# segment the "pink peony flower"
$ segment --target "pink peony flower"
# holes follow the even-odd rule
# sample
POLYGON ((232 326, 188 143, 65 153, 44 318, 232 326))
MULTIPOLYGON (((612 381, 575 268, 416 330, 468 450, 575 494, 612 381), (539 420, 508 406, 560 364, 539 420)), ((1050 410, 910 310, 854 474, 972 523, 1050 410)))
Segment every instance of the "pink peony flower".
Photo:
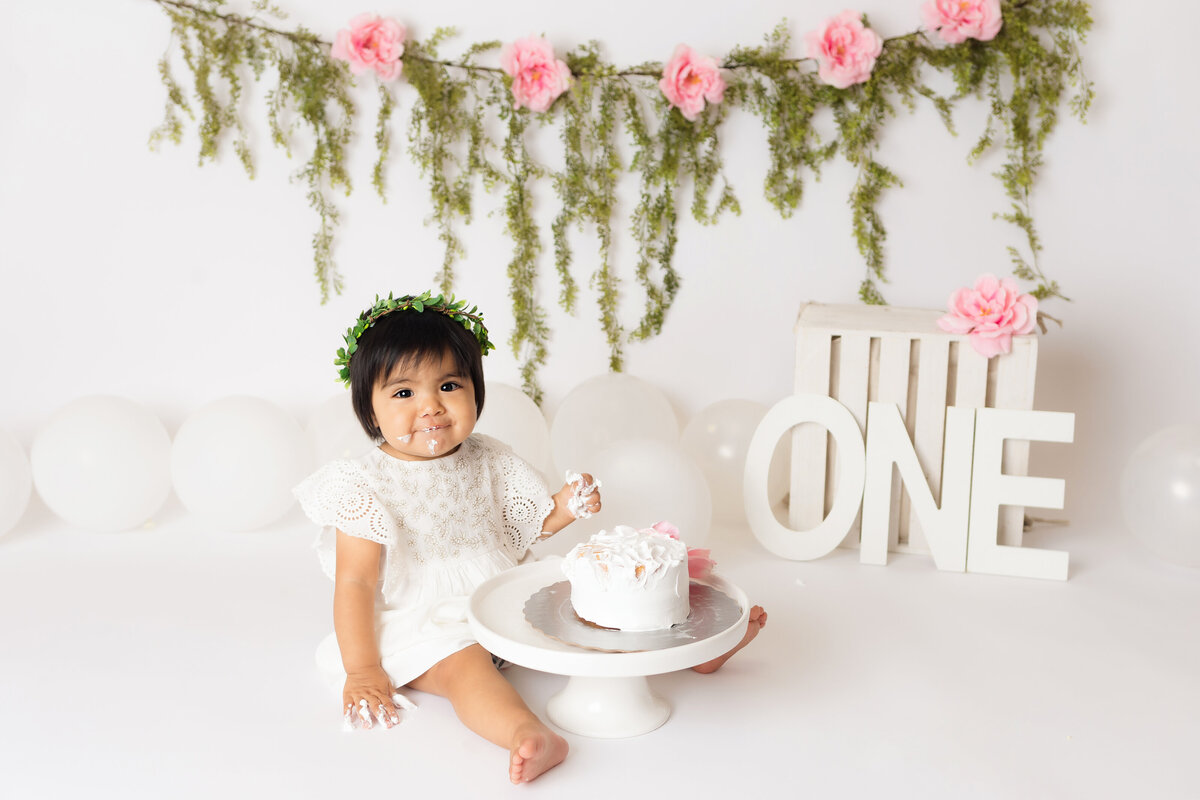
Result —
POLYGON ((392 80, 399 76, 402 66, 400 58, 403 53, 406 30, 401 24, 391 19, 385 19, 373 14, 365 13, 351 19, 349 29, 338 30, 330 57, 348 62, 353 73, 360 74, 369 69, 374 69, 381 80, 392 80))
POLYGON ((868 80, 877 59, 882 51, 883 42, 881 36, 862 24, 862 13, 855 11, 847 10, 825 22, 823 28, 808 33, 805 38, 808 56, 817 60, 819 77, 826 83, 839 88, 845 88, 868 80))
POLYGON ((506 45, 501 52, 501 67, 512 79, 511 89, 514 100, 514 108, 526 107, 535 112, 545 112, 557 98, 570 87, 571 74, 565 62, 556 58, 552 47, 546 39, 539 37, 530 37, 506 45))
POLYGON ((951 295, 948 307, 950 312, 937 321, 942 330, 956 334, 967 334, 974 349, 986 358, 1011 352, 1011 336, 1025 334, 1032 332, 1037 316, 1037 300, 1032 295, 1020 293, 1018 286, 1011 278, 997 279, 994 275, 984 274, 978 278, 974 288, 960 288, 951 295))
POLYGON ((690 121, 694 120, 704 108, 706 103, 718 103, 722 101, 726 85, 720 74, 716 60, 710 57, 701 56, 685 44, 680 44, 676 48, 670 60, 664 68, 659 87, 670 103, 679 109, 685 118, 690 121))
POLYGON ((1002 25, 1001 9, 999 0, 929 0, 921 8, 922 21, 925 28, 931 31, 937 31, 944 41, 956 44, 971 38, 987 42, 996 36, 1002 25))

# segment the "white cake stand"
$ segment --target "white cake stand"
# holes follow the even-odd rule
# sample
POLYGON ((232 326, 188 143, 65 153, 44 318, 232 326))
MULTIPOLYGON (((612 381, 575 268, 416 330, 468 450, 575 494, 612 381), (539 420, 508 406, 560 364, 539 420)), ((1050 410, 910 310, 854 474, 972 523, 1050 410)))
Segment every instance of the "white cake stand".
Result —
POLYGON ((490 579, 478 587, 469 599, 468 618, 474 635, 484 648, 501 658, 532 669, 569 676, 567 686, 549 700, 546 711, 550 721, 566 731, 595 738, 625 738, 649 732, 661 726, 670 716, 670 704, 651 692, 646 676, 689 668, 712 659, 732 649, 742 639, 750 616, 746 595, 737 587, 715 576, 705 582, 737 601, 742 612, 736 623, 703 639, 666 649, 626 653, 599 652, 573 646, 548 637, 531 626, 524 616, 524 605, 534 592, 563 579, 559 558, 524 564, 490 579))

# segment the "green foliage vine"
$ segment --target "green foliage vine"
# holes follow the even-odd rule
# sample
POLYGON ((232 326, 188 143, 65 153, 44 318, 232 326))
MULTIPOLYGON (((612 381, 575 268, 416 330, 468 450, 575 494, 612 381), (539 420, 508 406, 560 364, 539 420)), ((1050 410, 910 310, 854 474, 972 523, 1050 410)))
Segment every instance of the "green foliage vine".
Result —
MULTIPOLYGON (((452 292, 455 263, 465 252, 456 230, 471 219, 476 186, 502 193, 506 230, 514 245, 507 269, 515 323, 510 345, 521 362, 525 391, 540 401, 536 372, 548 356, 551 331, 534 295, 543 243, 533 211, 535 191, 545 181, 552 185, 559 209, 550 228, 561 307, 576 312, 580 287, 574 275, 571 232, 595 232, 599 261, 590 276, 613 370, 621 369, 624 343, 658 335, 682 281, 674 265, 680 207, 690 183, 692 218, 707 225, 741 209, 721 165, 720 128, 732 109, 743 108, 762 120, 770 159, 762 191, 784 218, 800 207, 805 181, 839 154, 858 171, 850 197, 854 238, 867 270, 858 294, 865 303, 884 303, 886 229, 876 207, 887 189, 902 185, 899 176, 876 158, 881 131, 900 106, 911 112, 928 100, 953 135, 953 107, 967 97, 986 100, 990 115, 967 160, 1002 146, 1005 162, 997 172, 1011 206, 995 215, 1020 230, 1025 248, 1008 247, 1016 277, 1033 283, 1032 293, 1041 300, 1064 296, 1039 263, 1040 242, 1032 214, 1032 190, 1042 165, 1042 151, 1069 93, 1070 111, 1083 121, 1093 96, 1078 50, 1093 22, 1085 0, 1017 0, 1002 4, 1003 27, 994 40, 945 45, 918 31, 887 39, 869 81, 840 90, 818 80, 810 60, 789 56, 790 32, 782 22, 756 47, 735 47, 720 65, 728 80, 724 100, 689 122, 658 91, 661 62, 621 68, 605 61, 596 41, 562 55, 573 75, 572 87, 543 115, 513 107, 506 74, 477 60, 500 42, 473 44, 454 60, 437 52, 455 31, 440 27, 426 40, 405 42, 403 79, 417 91, 408 126, 409 152, 428 184, 431 214, 445 253, 436 281, 443 293, 452 292), (626 172, 638 175, 640 191, 629 225, 637 247, 636 279, 646 301, 639 320, 628 332, 618 317, 620 286, 612 255, 617 183, 626 172), (527 130, 558 122, 565 155, 558 169, 539 163, 527 147, 527 130), (822 108, 832 112, 837 136, 823 141, 811 123, 822 108), (929 73, 950 75, 956 90, 946 97, 929 87, 929 73), (622 131, 632 152, 628 165, 617 154, 622 131)), ((332 254, 338 214, 333 194, 353 188, 344 165, 357 110, 350 95, 355 82, 346 65, 329 57, 330 43, 300 27, 290 30, 262 20, 285 18, 268 0, 252 0, 256 17, 226 12, 224 0, 156 0, 171 21, 172 42, 192 77, 191 97, 172 75, 170 46, 158 64, 167 95, 164 122, 151 134, 151 144, 181 141, 185 116, 198 126, 201 165, 215 158, 225 135, 251 178, 255 171, 242 120, 246 72, 256 81, 275 81, 266 96, 272 142, 290 155, 296 130, 303 125, 312 140, 296 178, 304 182, 319 224, 313 239, 314 267, 322 302, 343 285, 332 254)), ((382 199, 396 104, 391 88, 381 83, 372 184, 382 199)))

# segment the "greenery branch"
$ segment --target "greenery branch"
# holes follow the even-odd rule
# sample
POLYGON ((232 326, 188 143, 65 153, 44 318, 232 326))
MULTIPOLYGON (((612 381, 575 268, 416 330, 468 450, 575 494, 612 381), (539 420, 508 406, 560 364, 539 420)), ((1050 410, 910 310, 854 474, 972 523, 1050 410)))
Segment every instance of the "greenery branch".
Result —
MULTIPOLYGON (((890 118, 927 102, 954 136, 953 109, 967 97, 984 101, 990 113, 966 160, 972 163, 996 147, 1003 150, 1003 164, 996 172, 1010 205, 995 215, 1020 231, 1022 247, 1008 247, 1015 276, 1032 283, 1037 298, 1064 297, 1041 263, 1042 244, 1034 222, 1033 188, 1043 165, 1042 150, 1065 104, 1082 121, 1094 96, 1079 51, 1092 22, 1085 0, 1022 0, 1002 4, 1003 25, 995 39, 947 45, 919 30, 886 38, 869 80, 840 90, 818 80, 812 59, 791 56, 789 29, 781 22, 758 46, 733 48, 719 64, 728 82, 723 101, 688 121, 658 90, 661 62, 619 67, 604 60, 598 42, 589 42, 564 55, 573 85, 543 115, 514 107, 507 73, 476 59, 499 48, 499 41, 471 45, 455 60, 438 53, 455 31, 439 27, 428 39, 405 41, 403 77, 417 91, 408 122, 408 152, 428 185, 431 224, 443 245, 443 260, 433 280, 448 295, 455 283, 455 265, 466 254, 458 230, 471 221, 476 191, 498 192, 513 251, 507 267, 514 319, 511 347, 519 359, 526 391, 538 398, 537 371, 549 357, 550 331, 535 292, 543 245, 536 217, 538 186, 551 184, 557 208, 550 229, 560 305, 571 314, 578 311, 582 284, 574 275, 582 265, 608 347, 609 368, 622 369, 625 344, 660 334, 683 281, 675 264, 681 208, 705 226, 741 209, 721 162, 721 127, 733 108, 745 109, 762 121, 769 158, 763 194, 783 218, 793 215, 803 200, 805 182, 839 156, 857 175, 849 197, 853 236, 867 271, 858 291, 865 303, 885 302, 879 286, 888 282, 885 223, 877 208, 889 190, 902 186, 900 174, 879 160, 880 138, 890 118), (619 180, 636 174, 640 194, 627 222, 636 246, 635 278, 642 301, 640 319, 628 328, 620 321, 621 287, 613 246, 619 180), (528 129, 557 122, 565 154, 559 167, 539 164, 527 148, 528 129), (812 121, 824 109, 834 116, 836 134, 823 140, 812 121), (576 236, 590 234, 597 239, 594 258, 578 260, 576 236), (944 96, 927 83, 932 73, 950 76, 955 91, 944 96), (627 164, 618 154, 622 135, 630 150, 627 164)), ((265 95, 272 143, 291 155, 298 127, 306 130, 305 163, 294 175, 303 182, 319 223, 313 238, 314 267, 322 302, 343 285, 332 254, 339 216, 334 197, 353 188, 344 164, 357 110, 350 96, 355 81, 345 63, 330 58, 331 43, 301 27, 291 30, 264 18, 283 20, 284 14, 265 0, 253 0, 253 17, 226 11, 224 0, 155 0, 171 22, 171 42, 158 67, 167 95, 163 123, 151 134, 151 143, 181 142, 185 119, 194 122, 200 138, 199 163, 214 160, 226 136, 250 178, 255 169, 242 118, 245 78, 275 82, 265 95), (189 93, 172 75, 173 50, 193 77, 189 93)), ((379 84, 374 136, 377 152, 370 183, 384 200, 396 101, 391 85, 379 84)))

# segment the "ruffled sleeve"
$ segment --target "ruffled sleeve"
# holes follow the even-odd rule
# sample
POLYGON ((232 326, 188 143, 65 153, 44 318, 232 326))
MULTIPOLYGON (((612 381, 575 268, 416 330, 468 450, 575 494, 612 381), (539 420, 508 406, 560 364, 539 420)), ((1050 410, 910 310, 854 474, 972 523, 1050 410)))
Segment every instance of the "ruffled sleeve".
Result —
POLYGON ((503 534, 506 546, 515 559, 519 560, 543 533, 542 524, 554 508, 554 502, 540 473, 531 465, 518 456, 505 444, 488 436, 477 435, 486 451, 495 495, 501 499, 503 534))
POLYGON ((347 534, 392 547, 399 541, 400 528, 395 519, 377 497, 362 463, 350 460, 337 460, 323 466, 293 489, 304 513, 315 523, 322 526, 322 531, 315 544, 323 569, 331 578, 334 574, 335 531, 340 530, 347 534))

